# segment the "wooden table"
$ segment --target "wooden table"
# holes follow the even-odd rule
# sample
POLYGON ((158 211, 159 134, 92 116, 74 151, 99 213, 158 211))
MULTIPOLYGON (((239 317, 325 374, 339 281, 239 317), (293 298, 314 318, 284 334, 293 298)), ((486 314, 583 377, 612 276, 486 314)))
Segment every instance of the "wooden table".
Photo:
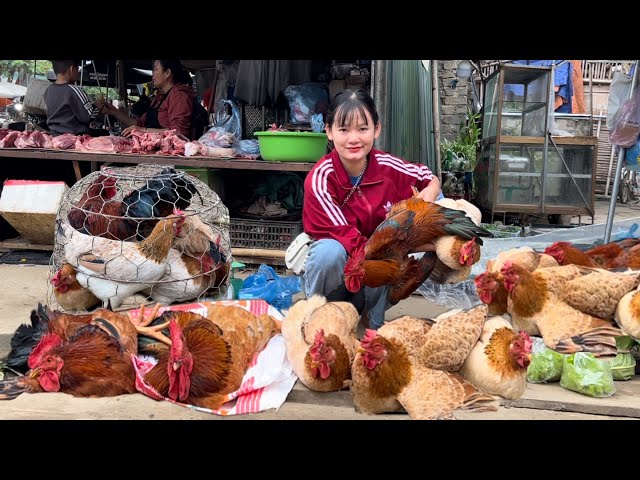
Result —
MULTIPOLYGON (((290 162, 278 162, 238 158, 215 158, 196 156, 189 157, 183 156, 99 153, 79 152, 71 150, 25 149, 8 148, 0 150, 0 158, 5 157, 17 159, 39 159, 72 161, 75 175, 77 181, 82 178, 79 162, 91 162, 91 172, 96 171, 99 163, 108 164, 113 163, 169 165, 191 167, 202 167, 218 169, 309 172, 316 163, 290 162)), ((17 249, 53 250, 53 246, 32 244, 23 239, 16 239, 0 242, 0 248, 17 249)), ((271 251, 262 250, 263 254, 267 251, 268 256, 260 259, 269 258, 276 264, 283 264, 283 256, 284 252, 275 250, 271 251)), ((247 249, 232 249, 232 254, 241 259, 247 260, 247 249)))
POLYGON ((253 170, 280 171, 290 171, 309 172, 315 163, 291 162, 277 162, 237 158, 214 158, 195 156, 190 157, 180 156, 157 155, 120 154, 79 152, 66 150, 30 149, 21 149, 9 148, 0 150, 0 157, 7 157, 19 159, 39 159, 64 160, 72 162, 77 181, 82 178, 78 161, 92 162, 91 171, 97 170, 97 163, 116 163, 139 164, 144 163, 160 165, 168 165, 194 167, 202 167, 220 169, 253 170))

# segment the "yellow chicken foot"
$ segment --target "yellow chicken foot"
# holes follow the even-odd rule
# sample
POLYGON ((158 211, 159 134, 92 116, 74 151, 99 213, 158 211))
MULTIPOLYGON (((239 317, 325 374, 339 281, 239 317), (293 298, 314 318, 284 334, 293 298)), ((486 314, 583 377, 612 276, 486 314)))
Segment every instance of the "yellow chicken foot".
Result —
POLYGON ((144 319, 145 308, 145 304, 141 304, 136 318, 134 318, 131 320, 134 325, 138 327, 146 327, 157 317, 157 313, 161 306, 161 303, 157 303, 152 310, 151 314, 147 320, 144 319))
POLYGON ((145 305, 141 304, 137 317, 131 320, 139 334, 144 335, 159 341, 169 346, 172 344, 171 340, 162 333, 162 330, 169 326, 169 321, 162 324, 151 327, 147 326, 156 318, 157 313, 161 306, 161 304, 157 302, 147 320, 144 319, 145 305))
POLYGON ((139 334, 144 335, 157 340, 170 346, 172 345, 172 341, 161 332, 163 329, 168 328, 170 322, 165 322, 165 323, 151 327, 136 326, 136 329, 139 334))

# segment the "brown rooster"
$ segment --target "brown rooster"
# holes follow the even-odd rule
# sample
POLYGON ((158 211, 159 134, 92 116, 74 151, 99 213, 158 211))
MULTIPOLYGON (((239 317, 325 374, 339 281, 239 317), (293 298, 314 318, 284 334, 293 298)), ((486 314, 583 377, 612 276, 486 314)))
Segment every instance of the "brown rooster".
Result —
POLYGON ((298 301, 290 308, 282 325, 282 332, 287 348, 287 355, 293 370, 304 385, 315 391, 335 391, 346 387, 351 376, 351 367, 357 345, 356 330, 360 317, 354 306, 347 302, 333 302, 327 303, 325 298, 315 294, 310 299, 298 301))
MULTIPOLYGON (((435 355, 434 342, 425 352, 424 345, 434 327, 430 327, 430 323, 411 318, 404 317, 386 324, 377 331, 367 330, 357 354, 352 368, 354 404, 359 411, 370 414, 396 411, 403 407, 413 419, 425 419, 452 418, 451 413, 454 409, 465 408, 480 410, 496 410, 492 397, 482 393, 455 373, 429 368, 425 362, 425 356, 435 355)), ((466 348, 467 341, 463 341, 462 351, 466 348)), ((445 349, 449 349, 446 343, 440 343, 445 349)), ((431 358, 432 361, 440 362, 439 358, 431 358)), ((444 341, 444 336, 436 335, 444 341)), ((487 307, 482 307, 484 314, 487 307)), ((450 365, 458 362, 457 358, 450 365)))
POLYGON ((575 247, 568 242, 556 242, 545 250, 545 253, 549 253, 555 257, 561 265, 575 264, 590 267, 597 267, 609 269, 624 268, 629 268, 636 269, 640 268, 640 239, 632 238, 627 238, 588 249, 583 251, 575 247))
POLYGON ((574 247, 568 242, 556 242, 545 249, 544 253, 549 255, 555 258, 559 265, 575 265, 596 268, 601 266, 585 252, 574 247))
POLYGON ((158 318, 169 322, 171 349, 160 352, 157 364, 145 375, 144 380, 160 394, 171 399, 211 409, 218 409, 226 400, 228 394, 235 391, 240 387, 243 377, 255 354, 263 349, 272 335, 279 330, 274 320, 268 315, 255 316, 240 307, 217 307, 209 308, 208 319, 192 312, 167 311, 158 318))
POLYGON ((375 288, 385 285, 390 285, 389 298, 391 304, 395 304, 411 295, 431 274, 437 261, 435 254, 427 251, 419 260, 410 255, 401 259, 369 260, 364 259, 365 254, 363 249, 352 252, 345 266, 345 285, 350 292, 357 292, 364 286, 375 288))
POLYGON ((465 240, 475 238, 478 244, 482 245, 482 236, 492 237, 491 233, 483 228, 478 226, 461 210, 455 210, 413 197, 396 203, 392 206, 386 219, 379 225, 365 244, 365 259, 376 259, 403 258, 417 248, 433 241, 441 236, 450 235, 455 235, 465 240))
POLYGON ((71 264, 65 263, 55 274, 50 281, 54 288, 54 294, 59 305, 65 310, 88 310, 101 304, 101 300, 96 297, 91 291, 81 286, 76 278, 76 270, 71 264))
POLYGON ((532 340, 526 332, 516 333, 508 321, 501 316, 496 316, 486 320, 479 340, 469 354, 461 367, 459 372, 465 379, 484 392, 494 395, 499 395, 508 399, 519 399, 523 394, 526 387, 526 375, 532 347, 532 340))
POLYGON ((28 362, 30 370, 26 375, 0 383, 0 399, 11 399, 23 393, 50 392, 61 392, 82 397, 105 397, 131 393, 135 393, 135 375, 130 353, 126 351, 120 341, 95 325, 85 325, 66 341, 54 333, 46 334, 30 355, 28 362))
MULTIPOLYGON (((350 291, 357 291, 368 269, 364 261, 373 260, 394 261, 398 264, 405 262, 409 254, 445 235, 454 235, 466 240, 476 239, 479 245, 483 244, 480 236, 492 237, 491 233, 473 223, 462 210, 454 210, 414 197, 397 203, 392 206, 386 219, 375 230, 364 246, 364 258, 361 251, 353 251, 345 266, 345 283, 350 291)), ((426 265, 421 269, 417 269, 419 275, 432 270, 431 259, 428 257, 423 260, 426 265)), ((380 273, 385 268, 374 265, 380 273)), ((382 284, 390 284, 386 278, 382 284)), ((421 282, 410 280, 420 286, 421 282)), ((378 279, 374 283, 379 283, 384 280, 378 279)), ((394 278, 394 275, 385 275, 389 278, 394 278)), ((397 265, 396 273, 401 267, 397 265)))
POLYGON ((528 332, 533 329, 538 329, 547 346, 561 353, 590 352, 597 356, 616 356, 615 336, 620 336, 622 332, 607 321, 593 316, 594 313, 606 314, 604 318, 609 318, 609 312, 613 312, 620 298, 637 284, 638 275, 615 274, 571 265, 541 269, 531 272, 520 266, 507 261, 502 268, 503 283, 508 293, 508 309, 515 326, 528 332))

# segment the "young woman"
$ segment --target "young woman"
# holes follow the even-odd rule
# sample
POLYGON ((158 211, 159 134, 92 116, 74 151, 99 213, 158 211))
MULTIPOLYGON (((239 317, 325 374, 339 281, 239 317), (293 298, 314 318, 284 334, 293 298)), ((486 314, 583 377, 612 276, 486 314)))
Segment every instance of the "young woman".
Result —
POLYGON ((306 177, 304 188, 303 223, 304 231, 316 240, 310 247, 302 280, 305 296, 320 294, 333 301, 350 300, 365 313, 371 328, 379 328, 384 323, 384 313, 389 305, 387 299, 389 287, 365 288, 353 297, 344 287, 343 272, 347 257, 354 249, 362 245, 382 221, 392 204, 412 196, 412 186, 418 189, 420 198, 433 202, 441 196, 440 182, 425 165, 418 165, 373 148, 374 141, 380 134, 381 126, 374 102, 367 92, 346 90, 334 97, 326 116, 326 133, 335 146, 330 153, 319 160, 306 177))

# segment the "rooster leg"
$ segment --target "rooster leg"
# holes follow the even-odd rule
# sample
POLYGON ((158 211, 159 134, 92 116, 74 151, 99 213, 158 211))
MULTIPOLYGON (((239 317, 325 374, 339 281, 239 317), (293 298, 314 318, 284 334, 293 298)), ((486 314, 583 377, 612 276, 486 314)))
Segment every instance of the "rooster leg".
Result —
POLYGON ((141 304, 136 318, 132 319, 132 323, 137 327, 146 327, 157 317, 157 313, 161 306, 161 303, 157 303, 154 307, 152 311, 147 320, 144 319, 145 305, 141 304))
POLYGON ((168 328, 170 322, 165 322, 165 323, 151 327, 140 326, 136 326, 136 329, 139 334, 155 339, 170 346, 172 344, 171 340, 162 333, 162 329, 168 328))
POLYGON ((167 345, 172 345, 171 340, 162 333, 162 330, 169 326, 169 321, 162 324, 151 327, 148 326, 156 317, 158 311, 162 304, 157 303, 153 309, 147 320, 144 319, 145 305, 141 303, 137 317, 131 320, 139 335, 143 335, 159 341, 167 345))

